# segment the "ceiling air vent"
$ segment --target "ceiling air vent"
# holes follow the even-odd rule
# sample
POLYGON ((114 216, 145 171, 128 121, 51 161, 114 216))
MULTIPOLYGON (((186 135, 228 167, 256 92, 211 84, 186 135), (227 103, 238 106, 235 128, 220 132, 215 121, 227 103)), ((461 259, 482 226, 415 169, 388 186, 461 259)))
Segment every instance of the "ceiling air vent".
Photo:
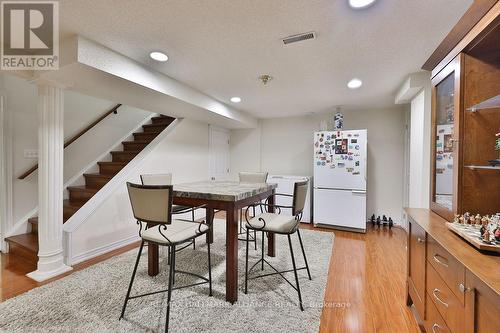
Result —
POLYGON ((300 34, 286 37, 282 39, 285 45, 293 43, 315 38, 315 33, 313 32, 308 32, 306 33, 300 34))

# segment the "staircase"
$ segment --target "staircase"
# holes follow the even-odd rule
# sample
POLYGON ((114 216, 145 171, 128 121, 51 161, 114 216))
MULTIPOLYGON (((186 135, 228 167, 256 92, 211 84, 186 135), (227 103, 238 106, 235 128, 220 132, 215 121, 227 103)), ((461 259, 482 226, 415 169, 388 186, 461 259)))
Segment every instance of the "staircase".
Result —
MULTIPOLYGON (((123 150, 119 151, 111 151, 112 162, 98 162, 99 173, 94 173, 84 174, 85 182, 85 186, 71 186, 67 187, 69 194, 69 199, 63 201, 63 221, 65 222, 74 214, 107 183, 139 153, 158 135, 176 119, 165 116, 160 116, 151 118, 151 124, 143 125, 143 131, 139 132, 133 133, 134 141, 122 141, 123 150)), ((28 221, 31 226, 31 232, 29 233, 8 237, 4 240, 9 243, 9 252, 13 255, 18 256, 27 261, 35 263, 38 261, 38 217, 32 217, 28 221)))

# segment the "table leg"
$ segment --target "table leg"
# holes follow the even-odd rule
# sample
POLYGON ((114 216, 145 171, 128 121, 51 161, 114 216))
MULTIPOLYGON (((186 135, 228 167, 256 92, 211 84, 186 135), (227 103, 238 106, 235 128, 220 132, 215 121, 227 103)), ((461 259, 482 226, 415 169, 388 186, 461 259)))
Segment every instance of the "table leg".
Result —
POLYGON ((155 276, 159 274, 159 246, 155 244, 149 243, 148 246, 148 275, 153 276, 155 276))
POLYGON ((206 242, 212 244, 213 242, 213 226, 214 212, 213 208, 206 208, 206 221, 211 227, 209 231, 206 235, 206 242))
POLYGON ((237 217, 238 212, 233 205, 226 212, 226 300, 231 303, 238 301, 238 221, 237 217))
MULTIPOLYGON (((268 241, 268 256, 273 257, 275 257, 275 234, 270 232, 267 233, 268 241)), ((275 211, 274 207, 273 206, 275 203, 275 197, 273 192, 273 195, 269 197, 268 202, 269 206, 268 208, 270 213, 274 213, 275 211)))

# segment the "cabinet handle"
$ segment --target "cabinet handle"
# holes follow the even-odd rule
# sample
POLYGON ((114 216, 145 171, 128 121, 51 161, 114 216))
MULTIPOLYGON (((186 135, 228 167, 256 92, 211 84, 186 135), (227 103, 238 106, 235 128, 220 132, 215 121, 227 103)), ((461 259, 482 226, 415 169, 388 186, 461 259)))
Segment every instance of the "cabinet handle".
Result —
POLYGON ((432 332, 435 333, 436 333, 436 328, 440 329, 441 331, 441 326, 436 323, 434 324, 433 324, 432 328, 432 332))
POLYGON ((417 241, 420 243, 425 243, 425 240, 420 238, 417 238, 417 241))
POLYGON ((435 288, 432 293, 435 299, 446 307, 448 307, 448 303, 445 302, 440 299, 437 294, 440 293, 440 290, 436 288, 435 288))
POLYGON ((470 290, 471 289, 467 287, 462 283, 460 283, 459 286, 459 290, 463 293, 464 293, 470 290))
POLYGON ((436 254, 433 256, 433 260, 438 263, 446 267, 449 267, 448 263, 443 261, 440 259, 438 258, 441 258, 447 261, 449 261, 445 258, 444 258, 441 256, 437 254, 436 254))

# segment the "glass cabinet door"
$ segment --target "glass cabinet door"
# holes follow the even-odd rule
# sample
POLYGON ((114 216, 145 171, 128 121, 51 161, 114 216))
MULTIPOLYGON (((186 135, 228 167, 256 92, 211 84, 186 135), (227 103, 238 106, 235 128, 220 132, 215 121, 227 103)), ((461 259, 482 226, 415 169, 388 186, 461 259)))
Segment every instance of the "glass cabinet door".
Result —
POLYGON ((435 86, 435 126, 434 130, 435 140, 435 153, 433 158, 435 178, 433 193, 433 201, 437 204, 450 211, 453 211, 454 181, 454 145, 455 102, 455 76, 453 72, 435 86))

